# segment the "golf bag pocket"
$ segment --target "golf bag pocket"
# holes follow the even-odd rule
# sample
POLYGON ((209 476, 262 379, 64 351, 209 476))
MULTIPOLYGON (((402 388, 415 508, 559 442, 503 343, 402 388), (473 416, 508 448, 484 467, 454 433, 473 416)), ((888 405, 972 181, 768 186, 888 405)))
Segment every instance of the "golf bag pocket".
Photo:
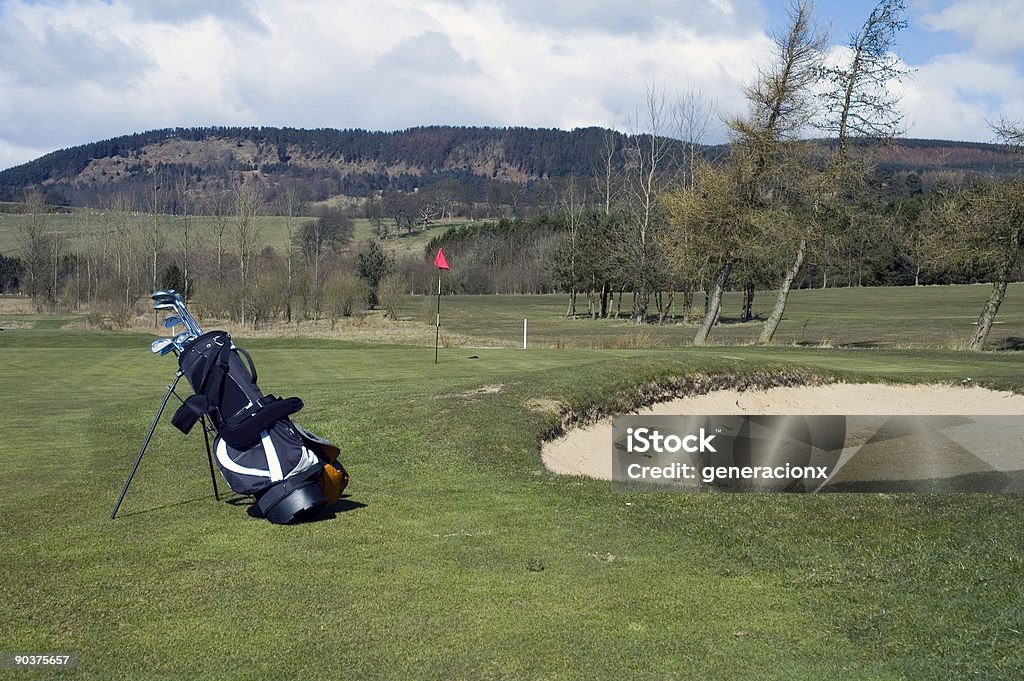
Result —
POLYGON ((320 485, 327 503, 333 503, 338 500, 348 483, 349 477, 341 462, 336 460, 325 464, 320 480, 320 485))
POLYGON ((219 435, 215 440, 214 446, 217 463, 226 481, 236 493, 256 496, 282 481, 319 475, 325 465, 315 451, 306 446, 295 426, 288 419, 281 419, 267 430, 261 432, 257 441, 244 449, 235 447, 219 435))

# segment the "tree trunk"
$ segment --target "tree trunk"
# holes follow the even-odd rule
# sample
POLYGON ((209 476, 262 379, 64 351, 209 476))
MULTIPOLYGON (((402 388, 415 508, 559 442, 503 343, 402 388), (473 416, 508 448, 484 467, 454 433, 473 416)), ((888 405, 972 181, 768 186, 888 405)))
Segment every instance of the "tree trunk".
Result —
POLYGON ((668 299, 666 304, 661 312, 659 319, 659 324, 663 324, 670 313, 674 302, 675 294, 675 287, 671 286, 667 297, 668 299))
POLYGON ((755 286, 753 282, 749 282, 745 285, 741 314, 741 322, 748 322, 753 320, 752 306, 755 294, 755 286))
POLYGON ((711 330, 718 317, 723 293, 734 263, 730 261, 723 264, 716 273, 712 289, 708 297, 708 301, 703 320, 692 343, 696 346, 704 346, 711 330))
POLYGON ((981 350, 988 336, 995 317, 1003 300, 1007 287, 1008 277, 1004 276, 994 283, 992 291, 982 310, 977 323, 977 330, 969 346, 969 350, 981 350))
POLYGON ((688 322, 691 316, 692 312, 694 293, 693 288, 691 284, 689 284, 684 288, 683 297, 683 321, 684 323, 688 322))
POLYGON ((782 319, 791 287, 802 266, 806 251, 807 243, 806 239, 801 239, 795 258, 791 267, 786 273, 780 287, 774 308, 762 328, 757 344, 767 344, 771 343, 782 319))

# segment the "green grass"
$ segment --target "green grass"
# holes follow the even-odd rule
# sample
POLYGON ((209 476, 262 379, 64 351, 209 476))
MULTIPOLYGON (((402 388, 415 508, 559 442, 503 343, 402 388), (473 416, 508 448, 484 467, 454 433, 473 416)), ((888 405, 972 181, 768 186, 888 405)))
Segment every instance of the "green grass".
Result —
MULTIPOLYGON (((73 253, 86 246, 88 235, 108 232, 114 228, 109 211, 93 209, 74 209, 65 213, 53 213, 42 216, 46 231, 63 235, 66 250, 73 253)), ((421 257, 425 246, 431 239, 442 234, 454 225, 465 222, 441 222, 409 234, 405 233, 397 234, 392 225, 390 238, 382 242, 383 248, 396 255, 421 257)), ((183 231, 184 219, 177 216, 162 214, 157 215, 141 214, 136 219, 142 229, 149 229, 154 219, 158 220, 168 248, 179 249, 183 231)), ((286 218, 281 216, 261 216, 257 218, 263 243, 271 246, 279 253, 284 251, 288 244, 286 218)), ((19 228, 32 218, 28 215, 0 212, 0 253, 17 254, 19 228)), ((191 239, 198 239, 208 249, 216 240, 216 220, 209 216, 192 216, 190 223, 194 230, 191 239)), ((353 242, 358 244, 375 238, 371 220, 356 217, 353 221, 353 242)), ((233 224, 229 222, 226 237, 227 248, 234 249, 233 224)), ((295 217, 291 228, 297 232, 310 217, 295 217)))
MULTIPOLYGON (((80 331, 45 324, 0 332, 0 383, 3 389, 0 525, 4 578, 0 583, 1 651, 74 652, 79 666, 59 678, 222 678, 869 679, 1020 678, 1024 671, 1023 506, 1017 497, 990 495, 682 495, 613 493, 608 483, 550 475, 539 462, 538 440, 559 418, 530 408, 536 399, 556 400, 577 410, 596 405, 628 410, 640 386, 695 373, 795 372, 856 380, 971 381, 1024 391, 1018 355, 937 350, 716 347, 643 349, 443 349, 437 366, 430 348, 360 345, 317 339, 237 339, 255 356, 264 390, 305 399, 299 422, 340 444, 352 478, 348 510, 319 522, 284 528, 250 518, 241 499, 214 502, 199 434, 184 437, 163 421, 116 522, 108 515, 174 368, 172 360, 150 356, 145 335, 80 331)), ((481 335, 511 326, 522 312, 511 300, 475 301, 472 314, 459 298, 446 307, 446 320, 481 335)), ((555 339, 566 325, 601 339, 591 322, 540 318, 556 299, 519 299, 533 320, 555 339)), ((855 304, 847 304, 842 319, 852 338, 861 338, 855 304)), ((868 340, 886 336, 888 324, 865 328, 868 340)))
MULTIPOLYGON (((809 289, 793 291, 775 341, 779 345, 820 345, 867 349, 875 347, 964 347, 974 332, 978 315, 991 290, 988 285, 920 287, 879 287, 844 289, 809 289)), ((446 296, 442 298, 442 329, 516 347, 522 343, 523 319, 528 318, 528 342, 546 347, 677 347, 691 344, 697 325, 673 317, 664 325, 650 324, 639 328, 627 318, 631 305, 630 294, 623 297, 622 320, 566 319, 567 295, 511 296, 446 296)), ((774 292, 758 292, 753 310, 759 322, 736 323, 741 305, 741 292, 728 292, 723 300, 722 323, 714 328, 709 342, 720 346, 754 343, 774 301, 774 292)), ((1024 342, 1024 284, 1011 284, 988 341, 991 348, 1019 348, 1024 342)), ((407 318, 433 322, 437 298, 410 297, 404 311, 407 318)), ((587 313, 586 299, 580 296, 576 312, 581 315, 587 313)))

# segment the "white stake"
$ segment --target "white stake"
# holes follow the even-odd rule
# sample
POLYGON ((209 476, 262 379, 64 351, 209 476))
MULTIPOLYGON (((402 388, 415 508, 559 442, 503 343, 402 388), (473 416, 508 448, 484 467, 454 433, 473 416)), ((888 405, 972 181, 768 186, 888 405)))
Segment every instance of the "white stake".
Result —
POLYGON ((524 319, 523 328, 523 350, 527 349, 527 319, 524 319))

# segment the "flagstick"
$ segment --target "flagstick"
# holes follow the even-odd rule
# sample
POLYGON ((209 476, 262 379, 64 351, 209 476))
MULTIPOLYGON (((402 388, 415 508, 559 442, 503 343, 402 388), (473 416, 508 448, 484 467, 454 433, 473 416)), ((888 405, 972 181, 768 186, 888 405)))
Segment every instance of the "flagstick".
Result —
POLYGON ((437 307, 436 327, 435 350, 435 364, 438 363, 438 349, 439 341, 440 319, 440 307, 441 285, 441 271, 439 271, 437 307))

